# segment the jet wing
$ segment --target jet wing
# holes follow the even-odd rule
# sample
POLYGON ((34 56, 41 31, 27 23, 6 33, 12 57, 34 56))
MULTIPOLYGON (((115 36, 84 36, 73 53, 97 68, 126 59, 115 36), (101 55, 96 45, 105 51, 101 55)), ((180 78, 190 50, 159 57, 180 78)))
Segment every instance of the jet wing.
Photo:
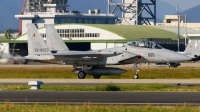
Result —
POLYGON ((50 60, 54 59, 54 56, 52 55, 27 55, 29 56, 21 57, 22 59, 35 60, 50 60))
POLYGON ((123 58, 120 59, 120 62, 133 58, 137 57, 138 55, 134 53, 126 51, 124 51, 123 54, 123 58))
POLYGON ((55 56, 59 56, 72 57, 77 56, 84 57, 89 56, 87 57, 92 57, 105 56, 109 56, 107 57, 111 56, 115 56, 121 54, 121 52, 117 52, 109 51, 111 52, 107 51, 57 51, 59 52, 55 51, 52 51, 52 55, 55 56))

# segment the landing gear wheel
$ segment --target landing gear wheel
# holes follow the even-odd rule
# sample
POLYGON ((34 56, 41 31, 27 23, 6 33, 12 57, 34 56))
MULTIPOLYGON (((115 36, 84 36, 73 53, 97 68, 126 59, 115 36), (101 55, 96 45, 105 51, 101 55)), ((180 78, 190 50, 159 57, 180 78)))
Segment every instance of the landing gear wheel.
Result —
POLYGON ((100 79, 101 75, 93 75, 93 78, 96 79, 100 79))
POLYGON ((140 78, 139 77, 138 73, 137 75, 136 73, 133 78, 136 79, 140 78))
POLYGON ((79 79, 84 79, 86 77, 86 73, 83 71, 79 71, 78 76, 79 79))

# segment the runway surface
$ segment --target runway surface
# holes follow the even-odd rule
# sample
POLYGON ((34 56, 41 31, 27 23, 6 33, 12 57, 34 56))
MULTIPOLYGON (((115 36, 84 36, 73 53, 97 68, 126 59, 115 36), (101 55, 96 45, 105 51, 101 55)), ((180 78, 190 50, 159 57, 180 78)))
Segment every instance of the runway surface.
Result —
POLYGON ((46 85, 89 85, 106 84, 163 84, 185 86, 196 85, 200 85, 200 79, 0 79, 0 84, 28 84, 29 81, 41 81, 46 85))
POLYGON ((32 104, 36 103, 45 104, 88 104, 86 103, 93 104, 112 104, 133 105, 148 105, 146 104, 156 105, 200 105, 200 92, 63 92, 43 91, 11 91, 13 92, 7 91, 1 91, 0 94, 0 102, 3 103, 9 102, 13 103, 26 104, 32 104))
MULTIPOLYGON (((44 104, 87 104, 85 103, 94 104, 109 104, 113 105, 117 104, 128 105, 145 105, 149 104, 154 105, 174 105, 172 106, 181 105, 200 105, 200 92, 74 92, 44 91, 40 90, 38 91, 34 91, 0 91, 0 103, 7 103, 7 102, 23 104, 33 104, 37 103, 44 104)), ((180 85, 184 86, 193 85, 200 85, 200 79, 137 79, 139 80, 131 79, 0 79, 0 84, 28 84, 29 81, 43 81, 45 85, 61 85, 66 84, 85 85, 108 84, 110 83, 115 84, 161 84, 180 85)), ((0 65, 0 67, 31 67, 29 68, 38 67, 73 67, 66 65, 0 65)), ((181 67, 200 67, 200 63, 183 63, 181 67)), ((125 65, 127 66, 120 65, 119 67, 131 67, 134 65, 125 65)), ((147 67, 143 63, 143 67, 147 67)))
MULTIPOLYGON (((6 64, 8 65, 4 64, 1 64, 0 67, 15 67, 13 68, 22 67, 36 68, 47 67, 51 67, 53 68, 58 67, 62 67, 73 68, 73 67, 72 65, 56 64, 52 64, 36 63, 31 64, 33 63, 26 65, 23 64, 17 65, 6 64)), ((181 66, 178 67, 200 67, 200 62, 194 62, 196 63, 189 62, 187 63, 181 63, 181 66)), ((126 68, 132 68, 133 66, 133 64, 129 64, 125 65, 110 65, 107 67, 111 67, 126 68)), ((155 64, 150 64, 149 67, 152 68, 159 68, 161 67, 156 67, 155 64)), ((147 64, 143 64, 142 63, 141 68, 147 68, 147 64)), ((166 66, 165 68, 167 68, 166 66)))

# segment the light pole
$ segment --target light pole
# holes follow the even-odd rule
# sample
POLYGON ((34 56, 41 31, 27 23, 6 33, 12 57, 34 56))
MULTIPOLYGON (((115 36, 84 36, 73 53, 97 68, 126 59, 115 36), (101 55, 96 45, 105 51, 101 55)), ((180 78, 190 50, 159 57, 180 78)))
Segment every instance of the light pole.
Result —
POLYGON ((185 14, 185 32, 186 36, 185 41, 185 49, 187 46, 187 37, 188 39, 187 30, 187 16, 185 14))
POLYGON ((69 29, 68 27, 69 33, 68 32, 69 35, 69 40, 71 40, 71 36, 70 23, 70 18, 69 21, 69 29))
POLYGON ((178 22, 178 39, 177 43, 178 45, 178 49, 177 49, 179 53, 180 49, 180 17, 179 8, 179 4, 177 7, 178 22))
POLYGON ((69 18, 69 29, 70 27, 70 22, 71 22, 69 18))

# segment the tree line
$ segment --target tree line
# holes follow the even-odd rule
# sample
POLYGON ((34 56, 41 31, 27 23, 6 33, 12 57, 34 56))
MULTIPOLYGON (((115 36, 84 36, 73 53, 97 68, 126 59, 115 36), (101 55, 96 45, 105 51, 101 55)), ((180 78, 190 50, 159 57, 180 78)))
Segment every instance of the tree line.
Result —
POLYGON ((15 32, 18 32, 18 30, 7 28, 9 29, 5 30, 4 35, 5 38, 9 40, 13 38, 12 34, 15 32))

